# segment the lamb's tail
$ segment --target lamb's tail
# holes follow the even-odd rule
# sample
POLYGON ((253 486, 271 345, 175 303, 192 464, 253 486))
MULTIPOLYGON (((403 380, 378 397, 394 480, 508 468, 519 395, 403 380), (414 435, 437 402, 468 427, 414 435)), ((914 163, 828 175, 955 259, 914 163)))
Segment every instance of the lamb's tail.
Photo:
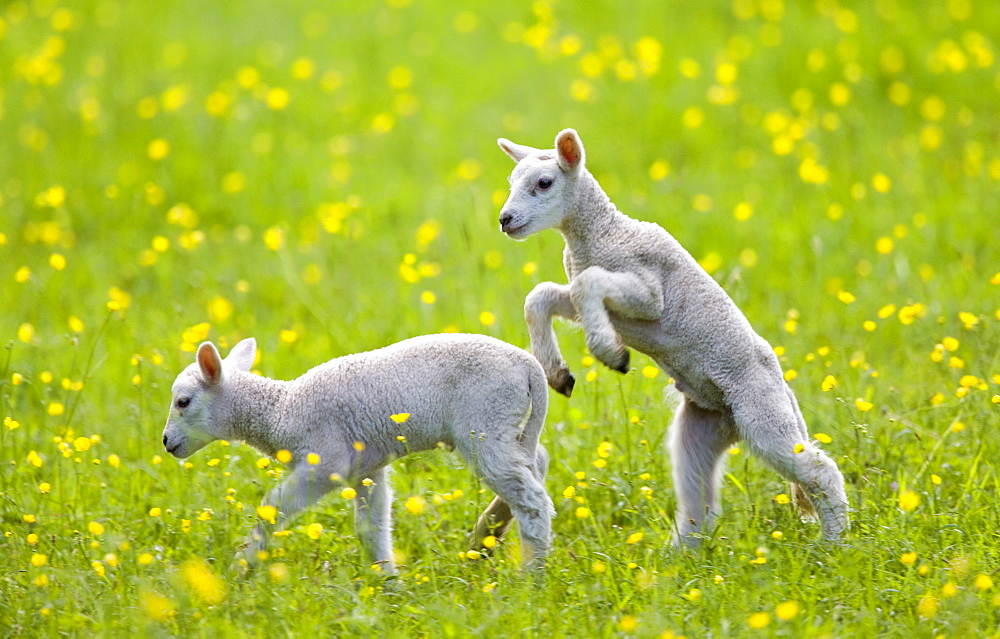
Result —
POLYGON ((520 437, 521 444, 533 457, 538 444, 547 413, 548 403, 548 387, 546 377, 539 363, 531 357, 533 365, 528 376, 528 389, 531 411, 520 437))

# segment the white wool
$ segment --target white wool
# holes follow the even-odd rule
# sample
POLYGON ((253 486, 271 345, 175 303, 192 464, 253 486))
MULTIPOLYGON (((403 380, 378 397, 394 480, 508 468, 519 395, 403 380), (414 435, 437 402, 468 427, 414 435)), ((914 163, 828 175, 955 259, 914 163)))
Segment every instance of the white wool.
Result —
POLYGON ((790 481, 796 482, 818 511, 826 538, 839 538, 848 525, 848 505, 842 476, 834 461, 811 442, 799 407, 770 345, 757 334, 725 291, 666 230, 655 224, 635 220, 618 211, 585 166, 585 152, 576 131, 568 128, 557 135, 554 150, 539 150, 502 139, 497 143, 517 164, 510 177, 511 193, 500 214, 501 230, 516 240, 550 227, 559 231, 566 243, 563 259, 569 285, 542 282, 526 297, 525 310, 533 352, 541 362, 550 386, 569 397, 574 381, 557 345, 551 319, 557 316, 581 323, 591 353, 608 366, 623 373, 629 370, 628 346, 649 355, 673 378, 683 398, 671 430, 670 444, 678 502, 676 521, 679 542, 696 544, 701 533, 711 532, 712 519, 719 511, 718 494, 725 452, 738 440, 790 481))
MULTIPOLYGON (((201 344, 195 361, 177 377, 163 440, 168 451, 183 459, 215 439, 242 440, 271 456, 284 449, 292 453, 288 478, 264 499, 264 504, 276 506, 283 522, 339 485, 356 489, 356 529, 363 545, 387 573, 396 571, 391 539, 391 495, 387 464, 409 453, 444 446, 456 449, 497 496, 477 524, 472 542, 475 549, 486 535, 502 536, 514 518, 518 519, 526 562, 539 561, 548 552, 553 505, 543 486, 549 458, 538 440, 547 410, 547 392, 543 370, 530 353, 483 335, 442 334, 417 337, 374 351, 344 356, 316 367, 293 381, 278 381, 249 373, 257 347, 252 337, 237 344, 224 361, 210 342, 201 344), (319 455, 319 464, 310 465, 308 455, 319 455)), ((252 561, 268 537, 266 524, 262 521, 251 535, 245 556, 252 561)))

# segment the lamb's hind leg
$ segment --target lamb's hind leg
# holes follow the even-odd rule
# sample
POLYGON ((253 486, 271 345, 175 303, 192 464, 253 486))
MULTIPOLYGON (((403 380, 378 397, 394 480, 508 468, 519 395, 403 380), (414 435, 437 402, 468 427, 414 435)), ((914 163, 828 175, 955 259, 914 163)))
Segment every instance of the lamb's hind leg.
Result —
POLYGON ((524 311, 531 341, 532 353, 542 366, 549 384, 553 389, 567 397, 571 396, 575 380, 560 352, 553 327, 553 317, 559 316, 572 320, 576 319, 577 314, 570 298, 569 287, 551 282, 541 282, 526 297, 524 311))
POLYGON ((835 462, 803 436, 795 411, 782 390, 768 394, 766 391, 754 393, 751 389, 745 389, 752 395, 752 400, 733 404, 733 411, 737 429, 751 451, 771 466, 786 479, 797 484, 805 493, 818 512, 824 536, 828 540, 840 539, 848 527, 848 504, 843 477, 835 462))
POLYGON ((723 460, 725 452, 736 440, 737 436, 728 415, 700 408, 685 398, 680 406, 671 429, 669 442, 677 501, 675 543, 694 547, 700 543, 699 533, 708 532, 719 511, 719 487, 724 466, 723 460))
MULTIPOLYGON (((479 518, 470 539, 470 545, 472 549, 477 550, 484 548, 483 541, 487 536, 493 536, 499 540, 505 536, 513 522, 514 516, 508 503, 501 496, 496 496, 479 518)), ((547 450, 539 443, 536 449, 536 461, 533 471, 534 476, 543 484, 548 470, 549 458, 547 450)))
POLYGON ((522 550, 522 562, 529 567, 540 567, 549 550, 551 533, 551 520, 555 513, 552 502, 543 484, 536 475, 536 463, 528 457, 528 452, 515 442, 487 436, 479 448, 476 467, 485 484, 496 493, 498 499, 507 504, 513 516, 518 521, 522 550))

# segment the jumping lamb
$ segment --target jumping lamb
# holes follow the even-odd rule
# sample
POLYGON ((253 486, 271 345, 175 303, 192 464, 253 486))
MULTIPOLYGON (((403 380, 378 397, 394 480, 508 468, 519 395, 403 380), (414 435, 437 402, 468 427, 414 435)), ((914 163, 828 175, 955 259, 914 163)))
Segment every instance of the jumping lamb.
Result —
POLYGON ((547 389, 543 369, 531 354, 499 340, 481 335, 439 335, 418 336, 375 351, 343 356, 316 367, 293 381, 274 380, 250 373, 257 350, 253 337, 237 343, 224 361, 211 341, 200 344, 195 362, 182 371, 172 386, 172 402, 162 439, 167 452, 184 459, 216 439, 242 440, 271 457, 283 449, 292 453, 288 478, 265 497, 262 504, 277 508, 277 520, 259 522, 247 540, 244 556, 253 563, 271 531, 336 487, 343 486, 356 490, 356 533, 374 561, 390 574, 396 571, 391 535, 391 491, 387 464, 405 454, 443 446, 456 449, 474 471, 497 496, 477 522, 472 541, 474 549, 490 534, 501 538, 515 517, 518 521, 526 565, 539 567, 549 549, 553 504, 544 487, 549 458, 539 439, 547 409, 547 389))
POLYGON ((811 441, 801 411, 770 345, 758 335, 725 291, 670 234, 656 224, 638 221, 620 213, 585 166, 584 146, 574 129, 565 129, 556 136, 554 150, 540 150, 499 138, 499 147, 517 163, 509 179, 512 190, 498 217, 502 232, 518 241, 546 228, 556 228, 566 241, 563 262, 570 284, 539 283, 525 299, 525 312, 533 353, 541 362, 551 387, 569 397, 575 382, 558 348, 552 322, 555 316, 582 323, 589 351, 604 364, 621 373, 629 371, 629 347, 645 353, 673 378, 682 398, 669 436, 677 500, 675 543, 694 546, 711 528, 719 509, 719 490, 725 453, 736 441, 745 440, 750 450, 793 484, 793 493, 804 514, 818 513, 825 538, 838 540, 848 527, 848 504, 842 475, 835 463, 811 441))

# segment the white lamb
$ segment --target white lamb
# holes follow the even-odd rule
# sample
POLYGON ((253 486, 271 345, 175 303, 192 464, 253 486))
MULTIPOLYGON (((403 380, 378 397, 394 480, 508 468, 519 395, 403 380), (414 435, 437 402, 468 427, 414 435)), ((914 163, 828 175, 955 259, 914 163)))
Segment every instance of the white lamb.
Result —
MULTIPOLYGON (((210 341, 200 345, 195 361, 178 376, 172 387, 172 403, 162 439, 168 453, 183 459, 217 439, 242 440, 272 457, 281 449, 293 453, 288 478, 266 496, 262 503, 278 508, 278 526, 337 486, 350 486, 356 491, 356 533, 374 561, 388 574, 396 571, 391 535, 391 492, 387 465, 395 458, 444 445, 456 449, 497 496, 477 522, 472 541, 474 549, 491 533, 500 538, 510 525, 512 515, 518 520, 526 565, 540 565, 549 548, 553 504, 544 487, 549 457, 538 439, 546 416, 548 398, 544 374, 538 362, 527 352, 485 335, 439 335, 417 337, 374 351, 341 357, 316 367, 294 381, 278 381, 249 373, 257 352, 254 338, 239 341, 224 361, 210 341), (318 464, 310 464, 308 455, 318 455, 318 464)), ((250 535, 244 557, 253 562, 273 527, 261 520, 250 535)))
POLYGON ((670 446, 678 502, 676 514, 677 542, 694 546, 710 529, 719 509, 718 496, 725 452, 738 440, 745 440, 750 450, 792 482, 796 501, 807 515, 818 510, 825 538, 838 539, 848 526, 848 507, 843 478, 836 464, 811 442, 804 419, 771 346, 759 336, 723 289, 670 234, 656 224, 633 220, 617 210, 586 167, 583 144, 574 129, 565 129, 556 137, 554 150, 541 150, 499 139, 499 147, 518 164, 510 175, 511 193, 500 214, 501 231, 518 241, 547 228, 556 228, 565 239, 564 265, 570 284, 541 283, 526 297, 525 312, 533 352, 542 364, 550 386, 569 397, 575 382, 558 348, 551 320, 557 316, 582 323, 589 351, 607 366, 622 373, 629 371, 629 346, 649 355, 674 378, 682 400, 671 429, 670 446))

